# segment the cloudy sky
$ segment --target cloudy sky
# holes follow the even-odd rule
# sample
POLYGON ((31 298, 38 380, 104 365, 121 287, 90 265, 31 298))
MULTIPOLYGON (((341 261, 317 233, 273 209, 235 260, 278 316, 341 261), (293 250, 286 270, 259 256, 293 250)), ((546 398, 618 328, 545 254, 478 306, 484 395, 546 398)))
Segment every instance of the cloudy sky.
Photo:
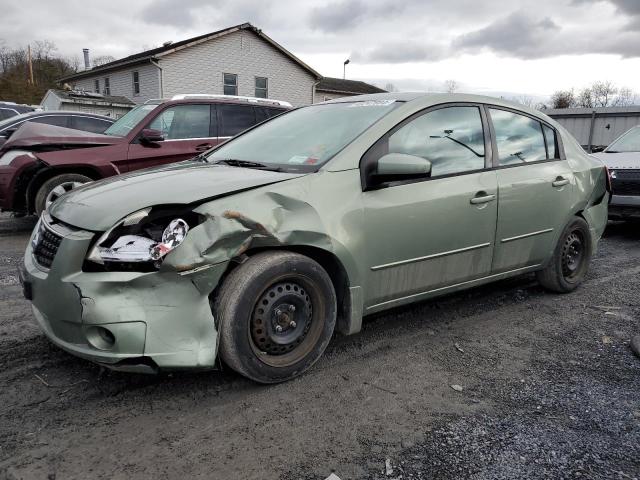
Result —
POLYGON ((168 40, 176 41, 243 22, 251 22, 325 76, 342 76, 342 63, 348 57, 347 77, 374 82, 382 87, 389 81, 402 90, 440 90, 447 79, 458 81, 462 91, 537 96, 546 96, 558 89, 585 86, 597 80, 606 80, 640 91, 640 0, 329 0, 325 1, 189 0, 112 0, 98 3, 94 10, 88 2, 79 3, 73 0, 24 0, 20 2, 0 0, 1 21, 0 40, 9 46, 24 45, 38 39, 52 40, 62 54, 81 56, 82 47, 90 48, 93 56, 110 55, 118 58, 159 45, 168 40))

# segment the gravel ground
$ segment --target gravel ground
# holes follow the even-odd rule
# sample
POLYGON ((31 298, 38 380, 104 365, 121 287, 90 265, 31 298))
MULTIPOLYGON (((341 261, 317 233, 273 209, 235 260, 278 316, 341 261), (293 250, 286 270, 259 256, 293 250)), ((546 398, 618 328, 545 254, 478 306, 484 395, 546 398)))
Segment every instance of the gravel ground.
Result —
POLYGON ((585 284, 571 295, 546 294, 529 275, 368 318, 360 335, 335 338, 320 362, 304 376, 282 385, 258 386, 228 371, 150 376, 113 373, 69 355, 49 344, 32 321, 28 303, 22 299, 15 272, 34 220, 12 218, 0 214, 0 479, 127 479, 148 478, 285 479, 323 479, 333 472, 342 479, 441 479, 640 478, 640 361, 629 349, 630 336, 640 333, 640 226, 610 224, 585 284))

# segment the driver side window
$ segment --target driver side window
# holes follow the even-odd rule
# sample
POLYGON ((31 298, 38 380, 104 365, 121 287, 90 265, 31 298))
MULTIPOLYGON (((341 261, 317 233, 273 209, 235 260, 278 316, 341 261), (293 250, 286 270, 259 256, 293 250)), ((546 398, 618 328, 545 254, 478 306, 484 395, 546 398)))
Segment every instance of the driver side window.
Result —
POLYGON ((149 124, 148 128, 161 131, 165 140, 171 140, 195 138, 205 138, 210 137, 210 105, 186 104, 172 107, 166 109, 161 113, 149 124))
POLYGON ((388 143, 388 153, 400 153, 423 157, 432 163, 431 177, 453 174, 462 172, 480 170, 485 167, 485 152, 483 126, 479 108, 474 106, 456 106, 443 108, 429 112, 411 121, 389 136, 388 143))

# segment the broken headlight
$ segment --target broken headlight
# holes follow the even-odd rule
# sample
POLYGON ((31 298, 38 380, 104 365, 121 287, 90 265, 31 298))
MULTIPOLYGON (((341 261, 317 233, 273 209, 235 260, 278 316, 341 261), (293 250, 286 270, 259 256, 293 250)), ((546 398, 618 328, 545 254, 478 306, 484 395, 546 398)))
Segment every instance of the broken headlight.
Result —
POLYGON ((184 240, 189 230, 201 222, 201 217, 193 212, 186 212, 175 209, 157 209, 147 208, 129 215, 120 221, 98 239, 90 251, 87 260, 101 265, 118 264, 150 264, 158 268, 167 254, 179 246, 184 240))

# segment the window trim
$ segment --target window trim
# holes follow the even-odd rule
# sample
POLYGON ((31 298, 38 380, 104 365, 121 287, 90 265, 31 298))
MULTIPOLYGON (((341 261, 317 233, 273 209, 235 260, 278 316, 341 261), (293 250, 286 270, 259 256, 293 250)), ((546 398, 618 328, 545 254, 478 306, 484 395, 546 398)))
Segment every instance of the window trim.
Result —
POLYGON ((257 98, 263 98, 268 99, 269 84, 269 80, 268 77, 264 77, 254 76, 254 96, 257 98), (258 78, 259 79, 264 79, 265 81, 266 87, 264 88, 258 88, 257 83, 258 78), (259 97, 257 93, 259 89, 260 90, 265 90, 265 96, 263 97, 259 97))
POLYGON ((487 112, 485 111, 484 104, 475 102, 450 102, 430 106, 412 114, 395 125, 384 134, 369 147, 361 157, 359 164, 362 191, 369 191, 446 178, 479 173, 494 169, 492 165, 494 148, 491 135, 488 124, 487 112), (422 116, 437 110, 452 107, 476 107, 479 112, 483 131, 485 154, 485 163, 483 168, 423 178, 402 180, 395 182, 388 182, 378 183, 372 182, 372 168, 379 157, 374 156, 378 153, 374 151, 383 141, 387 140, 394 133, 412 121, 422 116))
POLYGON ((140 96, 140 79, 139 72, 138 70, 134 70, 133 72, 132 70, 132 78, 133 96, 140 96))
POLYGON ((103 94, 106 95, 111 95, 110 90, 110 77, 104 77, 104 87, 103 94))
POLYGON ((100 88, 100 79, 98 78, 96 79, 94 79, 94 92, 99 94, 101 93, 100 88))
POLYGON ((491 136, 493 157, 491 170, 495 170, 509 168, 516 168, 525 166, 566 160, 566 156, 564 150, 561 137, 557 129, 542 119, 523 111, 508 107, 490 104, 483 104, 491 136), (527 117, 540 123, 543 136, 545 140, 545 152, 546 150, 546 138, 542 125, 546 125, 555 132, 555 146, 559 158, 547 159, 529 162, 524 162, 519 164, 503 165, 499 165, 499 154, 497 148, 497 143, 495 135, 495 129, 489 111, 491 109, 501 110, 527 117))
POLYGON ((238 74, 228 73, 223 72, 223 94, 226 95, 231 95, 225 93, 225 88, 228 86, 233 86, 235 89, 235 93, 232 95, 237 96, 238 96, 238 74), (235 84, 227 84, 225 81, 225 76, 228 75, 232 75, 235 79, 235 84))

